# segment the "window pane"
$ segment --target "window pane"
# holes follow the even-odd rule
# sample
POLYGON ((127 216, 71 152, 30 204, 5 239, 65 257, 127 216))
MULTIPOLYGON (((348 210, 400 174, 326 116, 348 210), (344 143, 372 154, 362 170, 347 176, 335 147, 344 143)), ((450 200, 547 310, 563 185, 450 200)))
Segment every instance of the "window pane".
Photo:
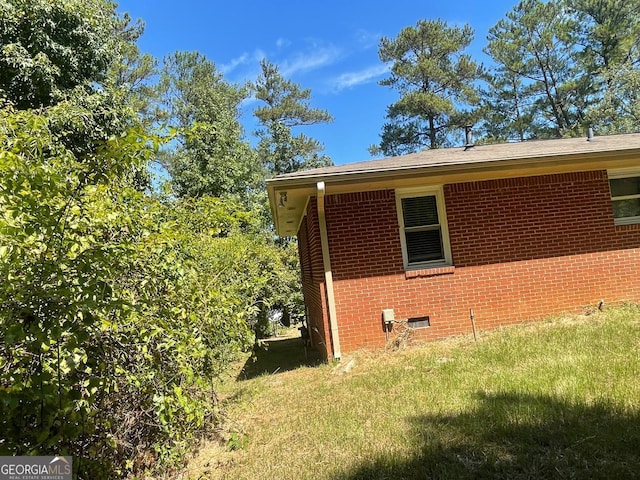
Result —
POLYGON ((438 218, 436 198, 435 196, 419 196, 421 197, 402 198, 402 208, 405 228, 430 225, 435 225, 439 224, 438 218))
POLYGON ((630 177, 626 178, 611 179, 610 182, 611 193, 613 197, 626 196, 631 195, 635 195, 640 194, 640 177, 630 177))
POLYGON ((443 259, 444 257, 440 232, 440 228, 427 230, 405 232, 408 261, 409 264, 443 259))
POLYGON ((612 202, 614 215, 614 218, 620 218, 633 217, 640 216, 640 199, 630 199, 628 200, 618 200, 612 202))

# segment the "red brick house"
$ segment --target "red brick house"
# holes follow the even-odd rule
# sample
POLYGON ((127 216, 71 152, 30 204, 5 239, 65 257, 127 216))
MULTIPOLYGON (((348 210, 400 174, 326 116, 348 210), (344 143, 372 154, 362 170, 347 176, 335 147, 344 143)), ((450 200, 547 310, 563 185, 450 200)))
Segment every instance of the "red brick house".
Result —
POLYGON ((564 312, 579 311, 601 302, 640 301, 640 134, 565 139, 432 150, 402 156, 280 175, 267 183, 277 234, 298 237, 304 293, 312 342, 328 359, 361 348, 381 348, 387 340, 387 327, 383 319, 396 318, 390 336, 404 323, 415 335, 429 339, 472 333, 471 312, 477 329, 487 329, 564 312))

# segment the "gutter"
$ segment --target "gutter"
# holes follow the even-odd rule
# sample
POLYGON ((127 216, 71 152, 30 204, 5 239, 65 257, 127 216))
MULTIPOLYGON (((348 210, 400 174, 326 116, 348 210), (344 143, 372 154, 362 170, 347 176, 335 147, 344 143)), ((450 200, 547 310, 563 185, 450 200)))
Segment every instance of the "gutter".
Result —
POLYGON ((330 258, 328 238, 326 223, 325 208, 325 183, 321 181, 317 183, 316 187, 317 193, 317 206, 319 222, 324 272, 330 328, 332 346, 333 354, 333 358, 339 360, 341 356, 335 299, 330 258))

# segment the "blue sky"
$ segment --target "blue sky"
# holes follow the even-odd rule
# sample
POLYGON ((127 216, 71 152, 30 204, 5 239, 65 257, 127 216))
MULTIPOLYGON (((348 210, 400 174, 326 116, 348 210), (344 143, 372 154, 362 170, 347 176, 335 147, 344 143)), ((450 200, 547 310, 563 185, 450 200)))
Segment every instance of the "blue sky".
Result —
MULTIPOLYGON (((396 92, 377 83, 386 76, 386 66, 378 59, 378 42, 382 36, 395 37, 403 27, 415 25, 421 19, 441 19, 452 25, 470 24, 475 29, 475 39, 468 52, 478 61, 486 64, 490 61, 482 52, 489 28, 497 23, 516 4, 515 0, 493 0, 489 2, 466 0, 434 2, 401 0, 390 2, 366 2, 358 0, 331 0, 305 2, 286 0, 259 1, 147 0, 120 0, 118 10, 145 21, 145 33, 139 43, 141 50, 160 58, 177 50, 198 50, 214 62, 227 81, 239 83, 255 80, 259 72, 260 59, 265 58, 276 64, 285 77, 312 91, 312 106, 328 110, 335 119, 334 123, 305 128, 304 133, 319 140, 334 163, 341 164, 370 159, 367 146, 378 142, 387 106, 398 98, 396 92)), ((248 139, 255 127, 252 111, 258 104, 249 100, 243 106, 242 117, 248 139)))

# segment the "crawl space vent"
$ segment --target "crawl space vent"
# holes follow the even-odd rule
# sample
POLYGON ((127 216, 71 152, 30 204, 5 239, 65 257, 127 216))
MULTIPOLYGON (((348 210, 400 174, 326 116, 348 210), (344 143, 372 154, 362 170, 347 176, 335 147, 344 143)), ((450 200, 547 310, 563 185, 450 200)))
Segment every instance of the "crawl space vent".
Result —
POLYGON ((408 322, 408 324, 409 328, 422 328, 429 327, 430 323, 429 316, 422 316, 424 317, 409 318, 407 322, 408 322))

